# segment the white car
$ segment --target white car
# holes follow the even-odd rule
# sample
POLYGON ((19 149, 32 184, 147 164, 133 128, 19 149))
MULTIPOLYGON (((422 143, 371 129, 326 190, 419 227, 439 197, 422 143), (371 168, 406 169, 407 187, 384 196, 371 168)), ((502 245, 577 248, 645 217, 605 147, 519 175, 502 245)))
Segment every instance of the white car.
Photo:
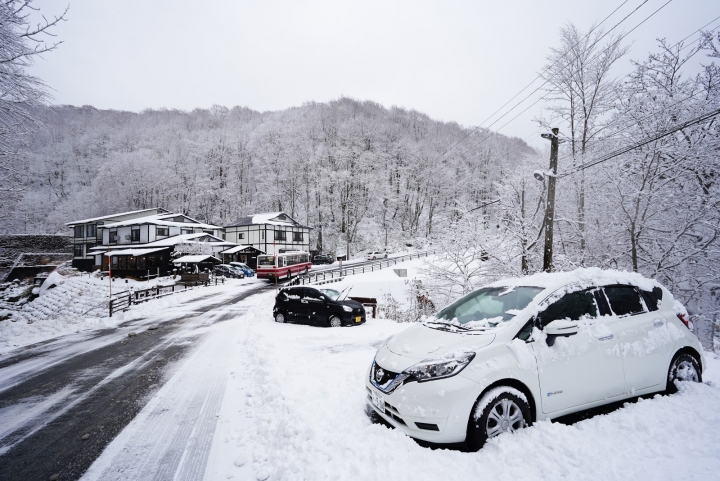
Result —
POLYGON ((677 381, 700 381, 704 362, 701 345, 690 328, 685 308, 661 285, 638 274, 592 268, 565 273, 541 274, 496 282, 469 294, 441 310, 435 317, 391 337, 380 347, 366 375, 368 405, 388 423, 417 439, 440 444, 464 443, 470 451, 479 449, 488 438, 525 427, 536 421, 554 418, 620 400, 657 392, 675 392, 677 381))
POLYGON ((387 252, 374 251, 367 254, 366 257, 367 260, 373 260, 383 258, 387 258, 388 256, 387 252))

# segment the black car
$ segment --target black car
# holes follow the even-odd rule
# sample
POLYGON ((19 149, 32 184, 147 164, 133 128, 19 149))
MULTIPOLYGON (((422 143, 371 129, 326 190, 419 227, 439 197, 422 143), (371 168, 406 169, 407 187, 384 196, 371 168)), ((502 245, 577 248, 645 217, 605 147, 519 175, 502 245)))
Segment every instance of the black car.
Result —
POLYGON ((315 255, 312 260, 312 264, 316 265, 325 264, 333 264, 336 260, 332 257, 334 256, 326 255, 315 255))
POLYGON ((284 289, 276 296, 273 314, 276 322, 283 323, 290 321, 299 322, 306 322, 331 327, 337 327, 345 325, 358 325, 366 322, 366 313, 361 303, 346 298, 349 288, 342 292, 332 289, 318 288, 306 286, 298 286, 284 289))

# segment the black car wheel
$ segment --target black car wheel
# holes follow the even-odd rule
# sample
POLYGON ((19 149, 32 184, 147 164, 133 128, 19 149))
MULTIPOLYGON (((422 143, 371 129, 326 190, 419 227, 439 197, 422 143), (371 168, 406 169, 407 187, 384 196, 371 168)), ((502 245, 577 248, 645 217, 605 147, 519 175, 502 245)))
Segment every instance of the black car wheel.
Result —
POLYGON ((335 315, 331 315, 329 318, 328 323, 329 327, 341 327, 342 323, 341 319, 339 317, 335 315))
POLYGON ((275 316, 275 322, 281 323, 285 323, 287 319, 286 318, 285 314, 282 312, 278 312, 275 316))
POLYGON ((470 451, 478 451, 490 437, 494 437, 505 432, 512 432, 525 427, 531 423, 530 407, 520 392, 512 388, 503 386, 492 389, 477 401, 471 413, 468 427, 467 446, 470 451), (483 411, 478 412, 479 408, 483 411))
POLYGON ((667 394, 677 393, 678 389, 676 382, 681 381, 702 382, 701 368, 697 359, 688 353, 684 352, 676 356, 671 365, 668 374, 666 389, 667 394))

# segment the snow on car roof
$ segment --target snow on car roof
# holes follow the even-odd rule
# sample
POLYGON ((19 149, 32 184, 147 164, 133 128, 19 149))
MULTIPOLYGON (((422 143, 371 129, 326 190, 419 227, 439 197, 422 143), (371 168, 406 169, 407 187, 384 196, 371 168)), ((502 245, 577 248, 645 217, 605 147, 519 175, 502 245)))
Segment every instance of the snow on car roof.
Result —
POLYGON ((580 287, 589 287, 616 284, 624 284, 633 285, 645 290, 650 290, 661 285, 656 281, 645 277, 638 273, 615 270, 607 270, 594 267, 589 268, 579 268, 572 271, 547 273, 543 272, 523 277, 503 279, 487 285, 486 287, 538 286, 547 289, 556 289, 568 285, 572 285, 580 287))

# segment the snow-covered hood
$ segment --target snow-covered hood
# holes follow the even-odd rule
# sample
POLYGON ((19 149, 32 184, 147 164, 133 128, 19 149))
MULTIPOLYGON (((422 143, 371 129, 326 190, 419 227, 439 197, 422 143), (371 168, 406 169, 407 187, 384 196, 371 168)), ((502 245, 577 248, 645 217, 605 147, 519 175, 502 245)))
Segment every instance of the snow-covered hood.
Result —
POLYGON ((422 360, 431 357, 438 357, 451 352, 455 352, 460 349, 476 351, 492 343, 495 338, 495 333, 459 333, 437 330, 418 324, 396 335, 389 339, 386 346, 389 351, 398 355, 422 360))

